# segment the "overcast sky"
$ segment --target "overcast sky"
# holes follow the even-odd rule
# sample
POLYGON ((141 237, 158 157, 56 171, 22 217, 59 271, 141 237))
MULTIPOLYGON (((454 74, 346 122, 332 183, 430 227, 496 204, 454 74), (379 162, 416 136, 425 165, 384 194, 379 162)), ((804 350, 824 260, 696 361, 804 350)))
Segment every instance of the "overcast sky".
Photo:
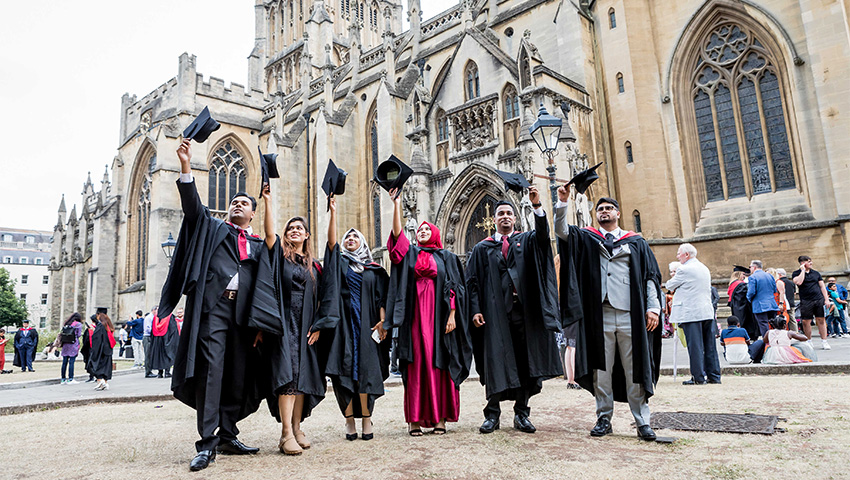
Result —
MULTIPOLYGON (((105 169, 117 152, 121 96, 126 92, 142 97, 177 74, 178 56, 185 51, 196 55, 198 72, 224 79, 226 83, 247 84, 247 57, 254 44, 254 0, 153 0, 132 2, 109 0, 48 1, 44 2, 2 0, 0 4, 0 185, 0 226, 52 230, 61 196, 65 195, 68 212, 74 203, 80 208, 80 195, 88 171, 98 190, 105 169)), ((423 0, 423 18, 427 19, 456 4, 458 0, 423 0)), ((401 0, 406 10, 407 0, 401 0)))

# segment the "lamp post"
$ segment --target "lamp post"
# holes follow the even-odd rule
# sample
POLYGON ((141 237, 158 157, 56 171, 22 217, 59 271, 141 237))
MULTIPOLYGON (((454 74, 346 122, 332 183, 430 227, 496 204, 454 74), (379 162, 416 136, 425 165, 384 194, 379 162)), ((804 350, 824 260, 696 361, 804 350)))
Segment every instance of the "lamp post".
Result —
POLYGON ((548 163, 546 169, 549 175, 550 185, 550 191, 553 207, 557 201, 556 166, 554 162, 554 158, 557 154, 557 148, 562 126, 562 120, 552 115, 551 116, 541 102, 537 119, 530 128, 530 135, 543 155, 547 157, 548 163))
POLYGON ((171 232, 169 232, 167 240, 161 244, 164 253, 170 264, 177 244, 172 235, 171 232))

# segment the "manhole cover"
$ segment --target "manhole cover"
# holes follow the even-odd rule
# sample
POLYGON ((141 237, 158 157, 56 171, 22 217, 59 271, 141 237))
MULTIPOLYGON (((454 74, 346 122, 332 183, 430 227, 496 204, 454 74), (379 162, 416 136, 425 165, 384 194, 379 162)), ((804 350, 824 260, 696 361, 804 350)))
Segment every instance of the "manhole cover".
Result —
POLYGON ((705 431, 735 433, 751 433, 768 435, 784 430, 775 428, 780 417, 772 415, 690 413, 685 412, 652 412, 651 417, 651 429, 671 429, 693 431, 705 431))

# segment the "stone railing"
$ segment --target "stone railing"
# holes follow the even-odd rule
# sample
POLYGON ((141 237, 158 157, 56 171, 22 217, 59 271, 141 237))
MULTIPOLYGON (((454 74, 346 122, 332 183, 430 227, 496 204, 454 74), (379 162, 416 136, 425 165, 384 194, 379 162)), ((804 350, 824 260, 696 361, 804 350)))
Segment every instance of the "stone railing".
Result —
POLYGON ((433 33, 436 33, 436 31, 460 21, 461 15, 461 5, 459 4, 453 8, 434 18, 428 21, 420 27, 421 29, 421 34, 423 38, 433 33))
POLYGON ((360 58, 360 65, 361 71, 383 62, 385 58, 385 53, 383 50, 383 45, 378 45, 372 49, 362 54, 360 58))

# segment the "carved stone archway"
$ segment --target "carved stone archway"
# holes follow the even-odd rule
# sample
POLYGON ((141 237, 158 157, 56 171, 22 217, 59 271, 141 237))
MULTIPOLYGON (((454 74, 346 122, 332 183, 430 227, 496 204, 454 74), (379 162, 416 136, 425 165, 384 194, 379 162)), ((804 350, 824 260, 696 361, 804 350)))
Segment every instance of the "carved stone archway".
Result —
POLYGON ((460 256, 467 254, 467 235, 476 235, 475 231, 481 229, 469 228, 470 223, 477 223, 482 221, 479 208, 482 204, 507 198, 504 188, 504 182, 492 167, 478 163, 473 163, 458 174, 455 180, 447 191, 439 207, 436 222, 443 232, 443 241, 446 248, 460 256))

